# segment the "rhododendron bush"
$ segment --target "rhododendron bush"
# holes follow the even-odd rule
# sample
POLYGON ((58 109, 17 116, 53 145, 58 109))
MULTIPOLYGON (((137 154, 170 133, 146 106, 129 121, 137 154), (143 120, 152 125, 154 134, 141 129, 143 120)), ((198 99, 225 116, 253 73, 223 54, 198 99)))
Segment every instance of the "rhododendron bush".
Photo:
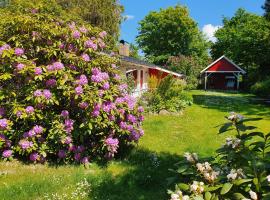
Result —
POLYGON ((43 162, 47 160, 58 160, 85 163, 92 159, 110 158, 114 157, 120 147, 131 142, 137 142, 143 134, 141 127, 143 109, 137 106, 135 100, 126 93, 126 86, 121 79, 117 67, 117 59, 111 55, 104 53, 106 49, 106 33, 90 26, 57 20, 49 15, 40 14, 38 10, 34 10, 30 13, 22 15, 2 14, 0 26, 0 151, 2 159, 9 159, 13 157, 39 162, 43 162))
POLYGON ((246 200, 270 200, 270 133, 266 134, 259 132, 250 132, 257 127, 244 125, 246 122, 258 120, 260 119, 246 119, 242 116, 233 112, 226 118, 230 121, 222 125, 219 132, 223 133, 229 130, 235 130, 236 134, 235 137, 228 137, 225 143, 221 148, 217 150, 217 155, 214 157, 206 159, 199 159, 196 153, 190 153, 188 152, 184 154, 185 159, 177 163, 178 168, 175 170, 180 178, 180 183, 176 185, 175 191, 169 191, 172 200, 198 200, 202 199, 209 200, 227 199, 246 200))

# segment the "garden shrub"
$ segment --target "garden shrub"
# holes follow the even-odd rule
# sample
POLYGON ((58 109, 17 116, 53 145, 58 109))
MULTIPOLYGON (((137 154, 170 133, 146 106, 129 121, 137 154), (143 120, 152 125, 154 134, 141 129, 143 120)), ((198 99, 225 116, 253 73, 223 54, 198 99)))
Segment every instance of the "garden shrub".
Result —
MULTIPOLYGON (((181 183, 177 184, 175 191, 169 191, 172 200, 193 199, 200 200, 210 200, 227 199, 246 200, 250 199, 255 200, 270 200, 270 133, 266 134, 259 132, 250 132, 257 127, 245 125, 245 122, 258 120, 260 119, 245 119, 240 114, 232 113, 226 118, 230 121, 222 125, 219 132, 222 133, 234 129, 236 133, 235 137, 230 137, 226 139, 226 143, 219 149, 217 151, 217 155, 211 158, 199 160, 197 154, 188 152, 184 154, 185 159, 176 164, 177 168, 176 170, 171 170, 177 173, 181 183)), ((176 180, 173 177, 168 180, 176 180)))
POLYGON ((252 87, 251 85, 251 91, 252 93, 257 95, 260 96, 266 97, 270 96, 270 80, 268 77, 266 80, 255 83, 252 87))
POLYGON ((172 112, 177 112, 181 110, 192 103, 192 98, 185 93, 184 90, 186 86, 186 84, 184 80, 176 79, 172 76, 168 76, 163 79, 160 82, 155 90, 151 90, 142 95, 142 102, 146 102, 146 106, 148 111, 156 113, 158 113, 162 110, 166 110, 172 112))
POLYGON ((137 106, 135 100, 125 92, 127 87, 120 78, 116 58, 105 53, 106 49, 106 32, 85 24, 76 24, 72 22, 67 22, 45 13, 39 7, 39 10, 32 9, 28 14, 1 13, 0 30, 0 142, 0 152, 4 159, 18 158, 35 162, 43 162, 47 160, 57 160, 81 163, 87 163, 91 159, 111 159, 123 145, 133 142, 137 142, 143 134, 141 127, 143 108, 137 106))

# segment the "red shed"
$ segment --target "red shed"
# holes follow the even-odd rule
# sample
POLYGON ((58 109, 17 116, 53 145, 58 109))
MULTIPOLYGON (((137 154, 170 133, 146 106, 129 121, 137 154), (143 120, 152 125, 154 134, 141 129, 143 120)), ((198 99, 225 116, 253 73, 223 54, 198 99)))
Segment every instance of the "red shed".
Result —
POLYGON ((223 56, 218 59, 209 65, 203 70, 201 72, 201 76, 204 80, 204 86, 205 90, 210 89, 233 90, 238 90, 239 88, 239 79, 241 74, 247 73, 232 61, 225 56, 223 56))

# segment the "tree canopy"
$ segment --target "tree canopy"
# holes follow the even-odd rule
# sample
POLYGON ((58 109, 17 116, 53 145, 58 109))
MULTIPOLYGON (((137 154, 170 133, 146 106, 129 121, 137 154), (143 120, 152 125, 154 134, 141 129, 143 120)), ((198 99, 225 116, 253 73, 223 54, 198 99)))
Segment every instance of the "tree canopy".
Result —
POLYGON ((270 19, 270 0, 265 0, 265 5, 264 3, 263 9, 265 10, 265 14, 264 14, 267 19, 270 19))
POLYGON ((270 53, 270 23, 263 17, 255 14, 249 13, 242 9, 239 9, 232 18, 223 18, 223 27, 218 30, 215 35, 217 38, 217 42, 212 45, 211 52, 213 58, 216 59, 224 54, 230 58, 240 66, 249 72, 249 79, 250 85, 258 80, 263 79, 265 76, 270 74, 270 67, 269 63, 270 53))
POLYGON ((158 12, 150 12, 139 24, 139 34, 137 37, 137 41, 140 47, 144 52, 147 58, 157 64, 163 64, 167 61, 170 56, 183 55, 189 56, 190 55, 195 55, 203 57, 207 56, 207 43, 204 38, 198 27, 196 22, 190 17, 188 9, 185 6, 178 5, 174 7, 169 7, 166 9, 162 9, 158 12))

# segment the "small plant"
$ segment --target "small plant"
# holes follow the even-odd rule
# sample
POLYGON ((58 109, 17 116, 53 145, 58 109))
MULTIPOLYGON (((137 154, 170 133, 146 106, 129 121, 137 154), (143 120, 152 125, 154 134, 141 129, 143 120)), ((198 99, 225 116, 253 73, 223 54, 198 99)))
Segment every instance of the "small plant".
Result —
POLYGON ((147 104, 146 106, 150 112, 158 113, 162 110, 166 110, 170 112, 176 112, 180 111, 184 108, 192 103, 192 99, 188 96, 186 95, 184 91, 186 84, 184 80, 175 79, 173 76, 167 76, 158 83, 155 81, 159 80, 153 78, 152 82, 153 82, 152 86, 156 85, 157 83, 157 88, 153 88, 148 92, 145 93, 142 98, 146 103, 147 104))
POLYGON ((219 133, 223 133, 229 130, 235 130, 236 133, 234 138, 231 137, 226 139, 226 143, 218 150, 216 156, 206 160, 199 160, 199 159, 196 153, 185 153, 185 159, 176 164, 178 170, 172 170, 179 174, 181 179, 181 183, 177 184, 175 191, 169 191, 172 200, 189 199, 199 200, 200 199, 210 200, 227 199, 232 199, 241 200, 245 199, 260 200, 266 200, 270 199, 270 133, 266 134, 259 132, 250 132, 257 127, 244 125, 247 122, 259 119, 246 119, 242 116, 233 112, 227 117, 228 122, 221 126, 219 133))

